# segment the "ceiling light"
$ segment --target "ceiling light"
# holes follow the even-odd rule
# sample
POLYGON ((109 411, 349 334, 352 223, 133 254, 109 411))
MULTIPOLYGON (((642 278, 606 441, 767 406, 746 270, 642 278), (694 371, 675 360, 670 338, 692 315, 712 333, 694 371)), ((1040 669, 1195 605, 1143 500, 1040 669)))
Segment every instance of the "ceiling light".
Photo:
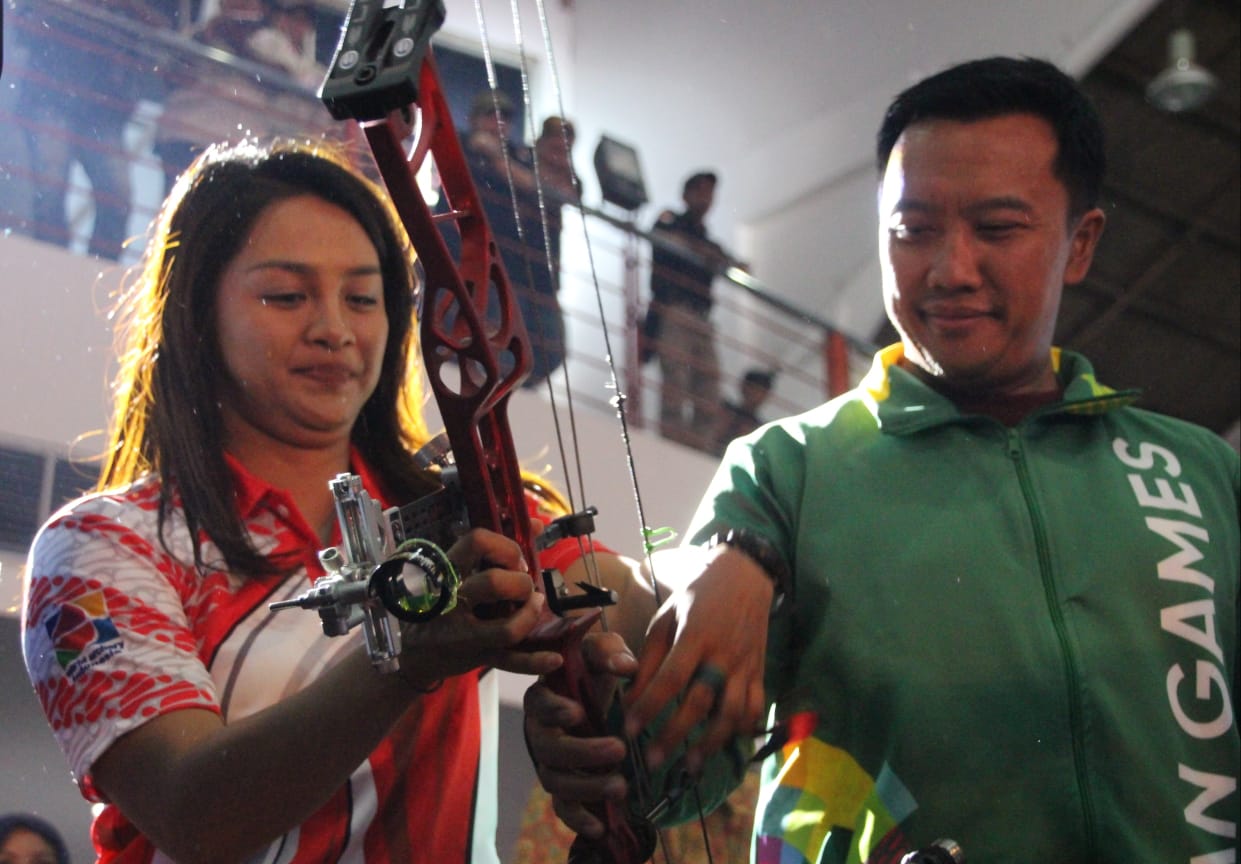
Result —
POLYGON ((1175 31, 1170 35, 1168 44, 1169 66, 1146 87, 1147 100, 1162 110, 1177 112, 1193 110, 1207 101, 1217 89, 1217 79, 1207 70, 1194 61, 1195 43, 1193 34, 1190 30, 1183 28, 1175 31))

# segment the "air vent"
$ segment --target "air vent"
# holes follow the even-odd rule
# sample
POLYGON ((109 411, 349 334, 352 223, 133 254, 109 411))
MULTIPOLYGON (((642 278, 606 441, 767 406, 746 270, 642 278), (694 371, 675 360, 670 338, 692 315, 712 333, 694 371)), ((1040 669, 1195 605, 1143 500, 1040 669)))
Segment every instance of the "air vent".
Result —
POLYGON ((0 447, 0 548, 23 551, 28 548, 40 525, 44 515, 41 508, 45 455, 9 448, 0 447))

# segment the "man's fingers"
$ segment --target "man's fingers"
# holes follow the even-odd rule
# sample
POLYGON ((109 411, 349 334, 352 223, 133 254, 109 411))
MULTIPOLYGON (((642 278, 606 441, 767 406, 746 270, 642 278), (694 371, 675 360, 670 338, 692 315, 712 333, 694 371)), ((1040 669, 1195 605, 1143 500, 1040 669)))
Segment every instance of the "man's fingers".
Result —
POLYGON ((620 635, 614 632, 601 632, 588 635, 582 644, 583 656, 589 668, 595 672, 628 677, 637 672, 638 662, 620 635))
POLYGON ((684 742, 691 732, 710 715, 717 701, 715 692, 710 688, 696 684, 687 691, 680 705, 660 730, 658 735, 646 748, 647 766, 653 770, 661 766, 678 747, 684 742))
POLYGON ((664 665, 671 647, 675 621, 669 618, 657 617, 651 626, 641 653, 637 671, 627 689, 624 699, 624 706, 635 719, 635 727, 631 733, 652 720, 654 716, 647 716, 652 710, 657 713, 668 697, 662 700, 649 697, 648 691, 653 682, 666 672, 664 665))
POLYGON ((600 839, 606 830, 603 822, 592 814, 584 805, 575 802, 571 803, 558 798, 553 798, 553 809, 556 814, 566 826, 576 834, 592 839, 600 839))
POLYGON ((523 709, 528 718, 532 719, 542 726, 568 728, 582 721, 585 716, 584 710, 577 702, 557 694, 541 682, 528 688, 523 699, 523 709))

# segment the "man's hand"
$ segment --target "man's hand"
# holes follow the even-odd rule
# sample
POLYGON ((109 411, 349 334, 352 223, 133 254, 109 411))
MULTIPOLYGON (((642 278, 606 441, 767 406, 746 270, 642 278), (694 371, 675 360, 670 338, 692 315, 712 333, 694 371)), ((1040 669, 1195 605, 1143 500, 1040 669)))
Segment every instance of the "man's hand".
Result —
POLYGON ((755 736, 765 708, 763 678, 769 613, 774 593, 773 583, 763 570, 745 554, 723 545, 709 551, 689 547, 659 554, 655 560, 663 580, 679 585, 655 616, 647 633, 636 678, 625 697, 627 734, 632 735, 647 727, 672 701, 681 701, 646 749, 647 767, 656 769, 698 727, 705 723, 704 733, 686 753, 685 769, 696 775, 704 760, 737 736, 755 736))
MULTIPOLYGON (((602 835, 605 825, 589 811, 589 806, 608 800, 623 800, 628 790, 621 768, 626 752, 624 740, 614 736, 576 737, 569 732, 586 721, 586 710, 581 704, 556 694, 540 681, 528 688, 524 700, 526 741, 542 785, 552 797, 555 811, 561 820, 576 833, 595 839, 602 835)), ((594 693, 614 692, 618 677, 630 677, 637 669, 637 662, 618 633, 592 633, 583 641, 582 648, 587 667, 594 673, 594 693)))

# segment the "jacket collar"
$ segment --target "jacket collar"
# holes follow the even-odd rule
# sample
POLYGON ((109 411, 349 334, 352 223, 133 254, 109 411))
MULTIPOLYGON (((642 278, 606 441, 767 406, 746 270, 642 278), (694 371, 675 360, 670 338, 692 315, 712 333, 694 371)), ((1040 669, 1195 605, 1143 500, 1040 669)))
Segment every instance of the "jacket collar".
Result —
MULTIPOLYGON (((959 421, 965 417, 951 401, 899 366, 898 362, 903 356, 903 346, 898 343, 877 351, 871 368, 858 386, 862 399, 882 429, 889 434, 906 434, 937 425, 959 421)), ((1050 350, 1052 367, 1065 394, 1061 401, 1038 410, 1026 420, 1058 414, 1089 415, 1101 414, 1135 402, 1141 393, 1135 389, 1117 391, 1097 381, 1092 367, 1085 357, 1074 352, 1054 347, 1050 350)))

